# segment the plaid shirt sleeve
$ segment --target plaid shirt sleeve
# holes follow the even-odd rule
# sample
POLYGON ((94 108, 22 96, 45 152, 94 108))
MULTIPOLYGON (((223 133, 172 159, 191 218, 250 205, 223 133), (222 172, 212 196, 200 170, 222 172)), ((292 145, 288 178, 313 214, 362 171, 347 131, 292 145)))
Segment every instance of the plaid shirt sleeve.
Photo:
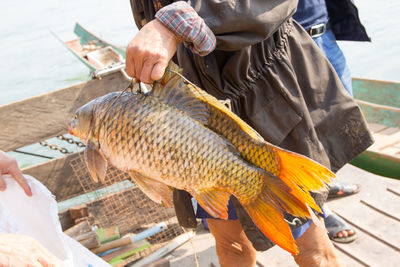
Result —
POLYGON ((205 56, 214 50, 216 45, 216 38, 210 28, 206 25, 204 21, 190 5, 183 1, 178 1, 166 6, 162 8, 156 13, 155 17, 183 40, 186 47, 190 48, 193 52, 198 54, 201 56, 205 56))

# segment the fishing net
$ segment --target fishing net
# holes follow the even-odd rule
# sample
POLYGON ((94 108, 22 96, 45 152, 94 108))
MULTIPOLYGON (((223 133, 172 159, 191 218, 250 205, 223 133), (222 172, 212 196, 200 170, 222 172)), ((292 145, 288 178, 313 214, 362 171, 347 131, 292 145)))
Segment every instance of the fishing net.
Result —
POLYGON ((121 237, 126 234, 131 233, 136 234, 152 227, 159 223, 164 222, 167 226, 165 230, 153 235, 146 239, 151 246, 134 254, 125 260, 121 266, 123 265, 150 254, 164 245, 174 238, 182 234, 183 230, 179 225, 173 208, 165 207, 154 202, 142 193, 130 180, 129 175, 113 167, 109 166, 106 176, 106 183, 96 183, 92 180, 81 152, 76 155, 76 157, 71 160, 70 164, 76 177, 84 190, 85 194, 81 196, 87 198, 87 205, 89 215, 93 221, 93 225, 103 228, 118 227, 121 237))

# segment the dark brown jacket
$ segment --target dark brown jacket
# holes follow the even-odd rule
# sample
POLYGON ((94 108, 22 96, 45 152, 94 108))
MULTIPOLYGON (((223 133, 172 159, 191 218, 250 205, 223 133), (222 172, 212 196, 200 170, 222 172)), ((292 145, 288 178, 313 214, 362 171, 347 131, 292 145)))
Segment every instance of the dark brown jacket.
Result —
MULTIPOLYGON (((185 77, 218 98, 231 100, 233 111, 260 133, 267 141, 284 148, 306 155, 336 171, 372 144, 372 138, 367 128, 365 120, 358 106, 344 88, 330 63, 301 26, 291 19, 297 5, 297 0, 245 0, 229 1, 207 0, 190 0, 190 4, 205 21, 217 37, 217 47, 215 51, 204 57, 194 54, 182 45, 178 48, 177 59, 185 77)), ((243 226, 256 249, 263 250, 269 247, 241 208, 235 205, 243 226)), ((136 23, 140 27, 143 22, 153 19, 154 11, 151 0, 131 0, 136 23)), ((316 199, 321 205, 325 200, 325 196, 318 195, 316 199)))

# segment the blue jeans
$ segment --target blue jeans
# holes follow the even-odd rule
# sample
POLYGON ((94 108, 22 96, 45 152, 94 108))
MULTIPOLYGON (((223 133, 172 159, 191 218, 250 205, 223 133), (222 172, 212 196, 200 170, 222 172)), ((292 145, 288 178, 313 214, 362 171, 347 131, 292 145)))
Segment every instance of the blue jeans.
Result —
POLYGON ((324 34, 318 37, 313 38, 313 39, 317 45, 324 53, 334 68, 346 90, 353 96, 352 87, 352 81, 350 71, 343 53, 337 43, 334 35, 331 30, 327 30, 324 34))

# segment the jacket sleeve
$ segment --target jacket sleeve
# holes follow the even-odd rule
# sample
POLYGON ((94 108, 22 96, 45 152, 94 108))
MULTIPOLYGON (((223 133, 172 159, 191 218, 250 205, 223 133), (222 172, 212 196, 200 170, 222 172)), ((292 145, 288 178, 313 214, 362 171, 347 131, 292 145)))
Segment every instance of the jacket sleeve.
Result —
POLYGON ((278 27, 288 19, 295 12, 297 5, 297 0, 218 0, 189 0, 188 2, 205 22, 217 38, 216 49, 229 51, 238 50, 244 47, 258 43, 267 38, 276 31, 278 27))
MULTIPOLYGON (((157 12, 156 17, 168 27, 179 35, 185 41, 187 46, 193 45, 193 51, 201 55, 209 52, 197 46, 199 40, 203 41, 209 39, 216 38, 216 49, 230 51, 238 50, 244 47, 258 43, 267 38, 284 22, 295 12, 297 5, 297 0, 200 0, 189 0, 188 2, 178 1, 165 7, 157 12), (213 34, 207 33, 208 28, 213 34), (205 22, 205 28, 200 24, 205 22), (191 33, 184 36, 181 33, 191 33), (197 40, 189 37, 196 36, 197 40), (187 12, 192 9, 195 12, 187 12), (199 27, 204 30, 198 31, 199 27)), ((215 44, 207 46, 207 49, 214 49, 215 44)), ((211 44, 212 40, 207 42, 211 44)))
POLYGON ((194 52, 202 56, 207 55, 215 49, 216 39, 210 28, 206 25, 204 21, 190 5, 183 1, 178 1, 162 8, 155 14, 155 18, 161 22, 183 40, 185 45, 194 52))

